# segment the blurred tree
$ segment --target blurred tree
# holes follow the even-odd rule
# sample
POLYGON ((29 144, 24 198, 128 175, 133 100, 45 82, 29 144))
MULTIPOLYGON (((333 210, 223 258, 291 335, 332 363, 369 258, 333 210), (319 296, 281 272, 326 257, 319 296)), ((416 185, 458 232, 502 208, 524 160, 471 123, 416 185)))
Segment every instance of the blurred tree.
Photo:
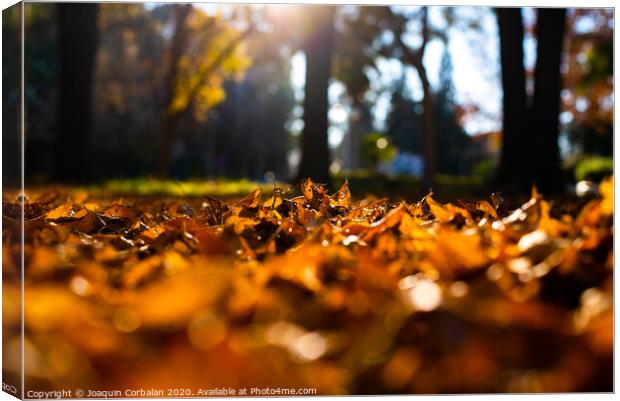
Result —
POLYGON ((169 46, 164 57, 167 72, 164 81, 165 89, 161 113, 161 139, 158 172, 159 176, 166 176, 169 172, 170 160, 175 128, 178 119, 187 111, 193 112, 194 117, 200 120, 205 119, 209 109, 223 100, 225 96, 222 84, 227 77, 240 77, 249 66, 251 62, 245 54, 242 44, 244 40, 254 29, 250 21, 246 21, 246 28, 240 31, 217 15, 210 16, 188 4, 183 5, 175 5, 172 20, 173 31, 169 46))
MULTIPOLYGON (((335 35, 334 44, 336 50, 331 58, 333 63, 333 76, 344 84, 352 100, 348 138, 346 144, 348 154, 359 153, 362 135, 367 132, 369 119, 365 118, 368 110, 363 99, 369 85, 367 73, 368 69, 376 68, 375 61, 380 57, 394 58, 414 67, 422 83, 424 94, 422 106, 425 162, 428 167, 425 171, 425 180, 430 183, 434 181, 437 169, 437 154, 433 96, 426 69, 423 62, 426 46, 432 36, 445 38, 441 33, 431 29, 428 19, 428 7, 422 7, 405 16, 389 7, 361 6, 363 7, 342 7, 339 11, 334 34, 333 22, 329 24, 330 38, 327 45, 332 41, 331 37, 335 35), (416 48, 412 48, 403 38, 408 32, 408 23, 412 20, 419 20, 421 27, 419 33, 421 44, 416 48)), ((302 140, 302 160, 300 171, 310 171, 310 156, 304 157, 304 143, 310 139, 310 135, 303 135, 302 140)), ((318 121, 328 120, 326 118, 305 120, 304 134, 311 131, 318 121), (312 123, 309 129, 308 122, 312 123)), ((313 167, 327 171, 328 160, 319 154, 318 163, 313 167)), ((321 137, 321 154, 328 156, 326 131, 321 137)), ((352 159, 350 168, 359 166, 359 160, 352 159)), ((310 106, 315 103, 310 101, 307 92, 305 105, 310 106)), ((319 149, 319 137, 315 136, 315 149, 319 149)), ((307 79, 306 88, 316 88, 307 79)), ((307 59, 308 64, 313 60, 307 59)))
POLYGON ((24 67, 25 71, 26 87, 26 134, 25 159, 29 161, 25 166, 25 176, 30 180, 39 180, 44 177, 49 177, 53 170, 50 166, 53 162, 54 154, 50 151, 53 147, 58 115, 49 110, 58 110, 59 61, 58 32, 56 25, 58 18, 55 5, 47 3, 30 3, 25 5, 25 35, 28 39, 25 43, 24 49, 27 62, 24 67))
POLYGON ((2 138, 2 175, 3 189, 9 186, 18 187, 21 183, 21 156, 20 101, 21 85, 20 80, 21 48, 20 9, 23 3, 18 3, 12 6, 2 10, 2 138))
POLYGON ((434 126, 436 130, 437 156, 437 171, 443 174, 460 175, 465 175, 469 173, 471 160, 469 160, 467 152, 471 139, 459 123, 457 117, 457 107, 455 97, 455 92, 452 75, 453 70, 451 56, 444 46, 444 51, 441 60, 439 74, 439 86, 433 96, 433 108, 432 113, 434 126))
MULTIPOLYGON (((432 113, 434 125, 437 129, 436 142, 438 146, 437 159, 437 172, 444 174, 463 175, 469 173, 470 163, 466 150, 469 144, 470 138, 459 124, 457 118, 452 77, 452 63, 449 53, 444 50, 440 66, 439 79, 439 86, 433 94, 432 113)), ((391 108, 388 118, 388 124, 387 133, 400 150, 419 154, 423 154, 424 137, 423 132, 423 102, 414 101, 407 92, 404 86, 405 79, 403 76, 392 95, 391 108)))
POLYGON ((152 174, 157 150, 152 137, 158 133, 159 104, 161 75, 155 67, 160 64, 159 59, 164 49, 165 42, 157 16, 141 4, 101 3, 99 7, 99 33, 100 38, 95 76, 94 103, 95 119, 96 123, 93 134, 97 149, 93 156, 97 177, 138 176, 152 174))
POLYGON ((613 9, 591 8, 569 9, 567 19, 567 45, 563 78, 565 90, 562 94, 562 107, 566 129, 573 149, 570 156, 578 156, 585 154, 613 155, 613 112, 614 108, 613 83, 613 40, 614 14, 613 9))
POLYGON ((529 157, 533 157, 532 163, 533 173, 532 181, 548 192, 559 192, 563 190, 563 180, 560 168, 559 145, 558 146, 561 79, 560 69, 566 20, 566 8, 538 8, 537 13, 537 55, 535 71, 535 82, 532 107, 532 131, 533 139, 530 143, 530 150, 529 157))
POLYGON ((365 117, 369 115, 369 109, 363 100, 369 84, 368 78, 363 67, 369 65, 374 65, 374 58, 367 53, 368 43, 374 39, 374 32, 370 33, 366 26, 358 26, 366 20, 359 14, 370 7, 357 7, 353 8, 343 8, 342 19, 345 23, 336 31, 335 44, 335 56, 333 62, 333 77, 344 84, 351 99, 351 110, 349 120, 349 129, 343 144, 343 159, 345 163, 344 168, 351 170, 361 168, 361 139, 363 135, 371 130, 365 117))
MULTIPOLYGON (((245 174, 258 179, 268 170, 277 172, 279 177, 286 177, 286 155, 290 142, 284 123, 294 105, 289 80, 289 54, 284 49, 291 46, 288 30, 284 32, 264 15, 264 8, 253 8, 252 20, 257 28, 251 34, 244 37, 237 50, 247 59, 255 60, 240 81, 240 74, 225 75, 220 87, 227 97, 221 103, 202 108, 190 105, 183 111, 175 113, 168 174, 178 178, 198 177, 207 174, 224 174, 237 177, 245 174), (239 143, 252 145, 253 152, 240 152, 239 143)), ((101 4, 100 9, 100 23, 101 41, 96 72, 96 161, 100 177, 135 176, 152 174, 158 168, 158 143, 152 139, 154 133, 160 133, 163 107, 166 103, 168 73, 164 59, 169 53, 176 9, 174 5, 147 7, 140 4, 101 4)), ((248 16, 238 11, 236 15, 229 14, 225 6, 215 14, 206 16, 226 29, 234 27, 236 33, 245 32, 248 16)), ((205 38, 192 36, 186 55, 199 51, 192 47, 205 38)), ((202 13, 201 9, 191 10, 186 26, 191 25, 194 11, 202 13)), ((195 32, 215 37, 218 30, 212 27, 210 32, 195 32)), ((214 43, 209 43, 213 50, 218 51, 214 43)))
POLYGON ((304 125, 301 138, 301 159, 297 175, 298 180, 309 176, 317 182, 329 183, 330 178, 329 174, 328 123, 328 88, 331 75, 331 67, 334 37, 334 18, 336 7, 332 6, 307 6, 304 11, 307 18, 305 22, 305 34, 303 49, 306 56, 306 71, 304 109, 303 117, 304 125))
MULTIPOLYGON (((274 12, 279 9, 281 20, 265 28, 265 21, 257 21, 254 6, 250 19, 243 7, 227 6, 210 9, 190 6, 182 28, 186 31, 185 44, 177 62, 176 85, 171 84, 169 70, 178 11, 185 5, 99 4, 97 62, 93 79, 94 125, 90 142, 97 150, 90 159, 101 177, 148 174, 157 170, 164 148, 169 154, 167 173, 182 177, 206 174, 246 175, 259 178, 268 170, 283 178, 286 152, 293 141, 282 126, 292 108, 292 90, 288 81, 290 56, 304 45, 304 19, 308 21, 312 15, 293 6, 263 7, 274 12), (226 46, 236 42, 233 53, 254 64, 231 69, 209 67, 226 46), (165 120, 171 121, 171 145, 163 147, 151 135, 161 132, 165 120), (243 158, 234 143, 242 143, 252 147, 251 155, 243 158), (272 39, 264 35, 242 35, 252 26, 262 32, 273 31, 272 39), (211 76, 200 83, 202 74, 211 76)), ((332 66, 329 77, 344 84, 350 97, 349 133, 344 141, 372 131, 372 94, 393 92, 388 134, 400 148, 423 154, 422 104, 412 100, 409 94, 369 81, 371 68, 377 70, 376 60, 405 61, 404 54, 416 52, 422 41, 423 8, 341 6, 334 9, 332 66)), ((611 153, 613 98, 612 50, 613 12, 609 10, 581 9, 569 11, 569 33, 566 63, 562 68, 566 91, 562 91, 562 121, 576 149, 594 153, 611 153)), ((27 4, 27 37, 26 50, 30 63, 26 65, 28 122, 27 173, 52 171, 46 158, 54 138, 49 133, 54 114, 46 112, 57 105, 58 27, 54 4, 27 4)), ((430 111, 435 129, 437 171, 441 173, 467 171, 461 139, 455 119, 461 115, 444 84, 430 88, 432 104, 430 111)), ((521 162, 541 136, 530 140, 523 134, 511 138, 523 142, 515 167, 507 170, 530 178, 539 168, 521 162)), ((428 41, 445 40, 448 28, 437 21, 437 10, 429 10, 428 41)), ((471 32, 476 18, 467 11, 447 23, 471 32)), ((344 144, 350 149, 359 148, 361 141, 344 144)), ((518 74, 508 74, 513 84, 518 83, 518 74)), ((513 155, 518 146, 503 149, 513 155)), ((509 65, 518 70, 521 60, 509 65)), ((522 44, 515 47, 523 57, 522 44)), ((404 62, 407 71, 416 67, 404 62)), ((529 116, 519 120, 525 126, 529 116)))
POLYGON ((377 70, 376 61, 381 55, 385 35, 390 35, 392 27, 404 25, 406 20, 403 16, 393 13, 389 7, 373 6, 349 6, 341 7, 336 24, 335 50, 333 64, 333 72, 334 78, 343 83, 351 100, 351 109, 349 121, 349 128, 345 141, 344 157, 346 164, 344 168, 355 169, 362 167, 361 150, 364 135, 373 130, 370 106, 365 98, 370 82, 367 74, 369 69, 377 70))
POLYGON ((57 127, 53 151, 54 155, 53 175, 57 181, 76 182, 89 180, 91 171, 90 143, 92 116, 92 99, 93 73, 97 48, 97 4, 59 3, 56 7, 59 31, 59 94, 57 127))
POLYGON ((348 20, 349 31, 346 35, 342 35, 342 50, 338 51, 336 59, 341 60, 337 65, 342 67, 340 73, 353 98, 353 110, 362 106, 360 95, 364 93, 368 85, 365 69, 369 67, 374 67, 375 60, 380 56, 397 59, 406 64, 414 67, 421 81, 424 95, 421 107, 422 113, 422 125, 425 166, 425 181, 430 184, 434 182, 437 171, 437 140, 433 112, 434 106, 433 95, 427 72, 423 61, 427 45, 432 36, 446 38, 439 32, 431 29, 428 16, 428 7, 421 7, 404 15, 389 7, 380 7, 364 6, 348 20), (408 25, 412 21, 419 21, 420 29, 418 33, 421 43, 415 48, 404 41, 405 34, 409 34, 408 25))
POLYGON ((563 178, 560 173, 558 143, 559 133, 559 113, 561 82, 560 66, 564 33, 566 9, 538 9, 537 34, 537 58, 534 77, 535 81, 532 105, 528 106, 525 88, 525 72, 523 64, 523 29, 521 9, 507 8, 498 8, 497 12, 500 35, 504 112, 502 153, 499 180, 504 185, 516 184, 522 191, 528 191, 532 184, 536 184, 539 188, 548 193, 561 191, 563 187, 563 178))
POLYGON ((502 8, 496 9, 499 28, 501 71, 503 95, 503 138, 498 179, 500 183, 512 183, 527 187, 529 179, 525 173, 531 167, 525 159, 528 149, 526 133, 526 124, 528 116, 526 101, 525 70, 523 62, 524 58, 523 44, 524 32, 521 8, 502 8))
POLYGON ((348 124, 348 129, 341 145, 342 165, 341 167, 347 170, 353 170, 366 167, 361 157, 361 146, 364 135, 374 130, 373 117, 372 111, 373 103, 367 99, 362 95, 360 95, 351 102, 348 124))
POLYGON ((405 80, 403 76, 392 94, 390 111, 387 117, 387 133, 396 147, 402 151, 406 151, 417 154, 422 154, 423 139, 421 134, 422 130, 420 116, 421 112, 419 103, 413 100, 408 93, 404 84, 405 80))
POLYGON ((420 13, 421 29, 420 35, 421 37, 421 42, 418 48, 414 50, 403 41, 402 32, 398 28, 395 36, 402 52, 403 60, 408 64, 414 66, 421 81, 424 95, 422 105, 422 123, 424 135, 424 180, 427 185, 431 185, 435 182, 437 170, 436 153, 436 134, 434 121, 432 112, 433 106, 433 102, 431 88, 426 68, 423 62, 426 48, 429 41, 430 31, 428 17, 428 7, 421 7, 420 13))
POLYGON ((211 134, 202 136, 205 141, 209 138, 214 139, 215 147, 203 143, 199 149, 213 148, 216 154, 209 154, 206 173, 238 177, 250 177, 254 179, 263 179, 266 173, 271 172, 277 179, 284 180, 289 178, 287 154, 292 145, 292 139, 286 125, 295 105, 295 100, 290 79, 290 54, 295 45, 294 40, 268 12, 268 9, 259 9, 256 16, 257 28, 254 34, 246 41, 248 54, 254 61, 242 80, 228 80, 225 84, 226 99, 218 106, 212 110, 206 125, 211 134), (240 151, 240 144, 252 152, 240 151))
POLYGON ((241 82, 228 81, 225 85, 227 100, 219 107, 213 110, 217 112, 211 119, 215 126, 216 148, 219 159, 213 161, 207 173, 239 177, 248 177, 262 180, 267 172, 271 172, 280 180, 288 179, 288 167, 287 154, 291 146, 291 139, 285 125, 295 104, 293 93, 287 74, 280 72, 289 65, 283 65, 274 57, 262 64, 258 63, 246 73, 245 79, 241 82), (240 144, 252 150, 251 152, 240 151, 240 144))
POLYGON ((161 138, 158 168, 158 175, 163 176, 168 175, 173 142, 174 126, 179 116, 178 107, 174 110, 171 106, 176 96, 177 82, 179 79, 179 65, 187 44, 189 37, 189 33, 185 26, 188 17, 192 9, 192 4, 174 5, 174 30, 167 54, 167 71, 164 80, 164 91, 162 108, 161 112, 161 138))

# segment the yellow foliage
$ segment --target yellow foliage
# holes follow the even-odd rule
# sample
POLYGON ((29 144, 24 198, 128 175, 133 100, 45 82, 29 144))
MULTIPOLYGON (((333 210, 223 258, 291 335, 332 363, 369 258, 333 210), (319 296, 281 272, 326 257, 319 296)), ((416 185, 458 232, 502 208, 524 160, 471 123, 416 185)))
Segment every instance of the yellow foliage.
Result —
POLYGON ((601 209, 605 214, 609 215, 613 213, 614 201, 614 197, 613 190, 614 192, 613 183, 613 176, 611 176, 601 182, 600 186, 599 191, 602 197, 601 209))
POLYGON ((208 110, 225 100, 225 92, 222 86, 226 79, 241 79, 252 62, 242 41, 243 33, 227 24, 219 15, 210 16, 195 7, 188 21, 189 36, 193 40, 188 47, 188 53, 181 57, 176 67, 178 70, 174 94, 168 109, 169 114, 177 114, 191 107, 194 117, 201 122, 206 119, 208 110))

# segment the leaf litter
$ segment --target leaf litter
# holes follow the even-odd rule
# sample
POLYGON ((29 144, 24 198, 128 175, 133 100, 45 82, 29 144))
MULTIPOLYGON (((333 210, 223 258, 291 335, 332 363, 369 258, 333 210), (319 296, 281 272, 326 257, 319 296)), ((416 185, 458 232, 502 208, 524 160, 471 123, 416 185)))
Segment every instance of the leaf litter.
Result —
MULTIPOLYGON (((31 200, 24 197, 25 318, 26 340, 33 362, 26 365, 26 384, 36 388, 59 388, 71 384, 108 388, 159 387, 184 383, 191 389, 212 386, 315 387, 319 394, 444 393, 457 392, 551 392, 610 389, 613 340, 613 179, 602 182, 599 195, 567 212, 555 212, 554 204, 533 189, 531 199, 515 210, 507 210, 499 193, 477 202, 440 203, 432 192, 416 203, 383 199, 353 199, 347 183, 330 196, 325 186, 304 179, 300 196, 288 198, 285 191, 277 188, 267 196, 258 188, 237 201, 223 201, 208 197, 187 199, 91 198, 87 192, 72 196, 49 191, 31 200)), ((21 199, 3 199, 3 280, 4 330, 18 336, 19 319, 14 298, 19 289, 21 199)))

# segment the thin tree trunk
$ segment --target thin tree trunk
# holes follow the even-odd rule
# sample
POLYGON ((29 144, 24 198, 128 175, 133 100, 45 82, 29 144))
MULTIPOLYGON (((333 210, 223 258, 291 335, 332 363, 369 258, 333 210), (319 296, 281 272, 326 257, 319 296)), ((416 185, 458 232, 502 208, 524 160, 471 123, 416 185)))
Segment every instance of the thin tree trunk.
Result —
POLYGON ((56 6, 59 34, 59 57, 60 63, 57 131, 54 142, 53 155, 53 176, 57 181, 68 182, 85 182, 91 177, 92 171, 90 148, 92 117, 92 92, 97 44, 97 4, 87 4, 61 3, 56 6))
POLYGON ((158 161, 157 176, 161 178, 166 178, 169 174, 171 160, 174 135, 174 129, 178 120, 176 115, 169 114, 166 108, 162 117, 160 126, 161 132, 161 139, 159 157, 158 161))
POLYGON ((328 94, 329 81, 331 74, 331 65, 334 36, 334 24, 335 6, 308 6, 308 13, 312 23, 308 25, 311 30, 305 40, 303 48, 306 56, 306 74, 304 108, 303 120, 304 124, 301 140, 301 160, 297 175, 298 179, 309 177, 318 182, 330 183, 329 170, 328 127, 328 109, 329 105, 328 94))
POLYGON ((503 90, 503 139, 498 180, 501 184, 510 185, 517 185, 517 188, 528 189, 531 173, 531 166, 528 162, 526 156, 532 145, 528 143, 526 124, 528 117, 526 101, 526 92, 523 44, 524 32, 522 17, 520 8, 496 8, 500 37, 500 46, 502 86, 503 90))
POLYGON ((532 131, 534 135, 532 150, 534 172, 533 179, 540 189, 548 193, 561 191, 563 187, 558 144, 561 80, 560 68, 564 34, 566 22, 566 9, 558 8, 540 8, 537 13, 537 58, 532 115, 535 126, 532 131))
POLYGON ((160 124, 161 132, 161 139, 159 153, 157 172, 159 177, 164 177, 168 175, 171 161, 171 154, 174 136, 174 130, 177 120, 177 114, 170 111, 170 105, 175 96, 178 77, 178 63, 187 45, 188 35, 184 25, 191 10, 191 4, 186 4, 182 5, 175 5, 175 29, 171 44, 168 62, 168 72, 165 81, 167 85, 161 112, 161 120, 160 124))
POLYGON ((423 92, 424 96, 423 101, 423 108, 422 121, 424 133, 424 155, 425 159, 424 180, 427 185, 432 185, 435 183, 437 170, 436 161, 436 136, 433 118, 432 97, 431 89, 426 70, 424 66, 423 61, 426 46, 429 38, 428 17, 428 8, 423 6, 422 15, 422 43, 418 51, 415 59, 414 65, 422 83, 423 92))
POLYGON ((349 121, 349 131, 347 135, 345 153, 343 158, 345 163, 344 167, 350 170, 360 169, 361 165, 360 157, 362 137, 369 131, 366 116, 367 113, 366 106, 360 98, 362 97, 358 95, 359 96, 353 96, 353 100, 351 108, 351 113, 349 121))
POLYGON ((422 42, 420 47, 414 51, 403 42, 400 32, 396 37, 397 43, 404 53, 403 58, 406 63, 414 67, 422 83, 424 97, 422 102, 423 106, 422 122, 424 147, 423 152, 425 160, 424 167, 424 181, 426 185, 433 185, 436 179, 437 165, 436 135, 433 117, 433 96, 425 67, 423 62, 426 46, 429 40, 428 7, 422 7, 422 42))

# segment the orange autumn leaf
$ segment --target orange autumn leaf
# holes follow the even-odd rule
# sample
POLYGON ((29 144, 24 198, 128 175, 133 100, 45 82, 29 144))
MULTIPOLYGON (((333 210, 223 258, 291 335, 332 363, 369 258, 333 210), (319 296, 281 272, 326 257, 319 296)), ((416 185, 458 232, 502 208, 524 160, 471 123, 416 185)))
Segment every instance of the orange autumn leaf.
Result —
MULTIPOLYGON (((613 187, 610 180, 600 184, 599 195, 582 204, 560 197, 545 198, 534 190, 533 197, 518 208, 511 198, 449 203, 439 202, 432 193, 422 200, 353 195, 346 180, 336 192, 306 179, 301 185, 301 196, 289 197, 276 188, 265 200, 258 189, 243 197, 220 200, 208 197, 150 198, 63 194, 30 197, 23 250, 27 340, 24 347, 55 373, 41 378, 46 387, 61 388, 68 382, 84 388, 149 388, 164 382, 173 387, 181 375, 192 392, 213 384, 311 387, 339 393, 362 394, 367 385, 384 392, 438 392, 492 390, 511 391, 529 384, 557 390, 557 383, 583 390, 587 372, 601 372, 611 358, 613 303, 613 187)), ((20 333, 19 304, 8 299, 20 295, 20 206, 7 196, 3 210, 3 309, 6 333, 20 333)), ((19 351, 21 345, 14 338, 5 347, 19 351)))

